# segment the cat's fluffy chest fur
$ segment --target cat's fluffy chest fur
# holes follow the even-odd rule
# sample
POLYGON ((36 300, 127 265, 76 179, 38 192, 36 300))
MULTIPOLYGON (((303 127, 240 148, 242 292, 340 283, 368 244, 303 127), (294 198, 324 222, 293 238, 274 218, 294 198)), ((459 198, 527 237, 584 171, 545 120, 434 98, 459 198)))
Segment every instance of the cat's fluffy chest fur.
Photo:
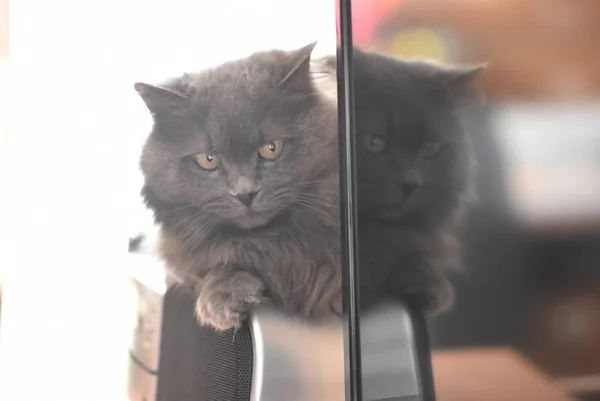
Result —
POLYGON ((401 297, 415 304, 421 310, 431 310, 452 305, 453 291, 446 279, 446 272, 461 267, 460 244, 456 239, 452 230, 446 231, 438 228, 434 231, 426 231, 414 227, 388 224, 370 220, 358 220, 362 240, 359 247, 359 255, 361 266, 361 302, 364 308, 370 308, 386 297, 401 297))
POLYGON ((331 224, 317 214, 308 218, 292 211, 280 222, 255 230, 244 231, 234 227, 217 230, 207 233, 203 241, 197 241, 194 247, 186 248, 184 243, 166 228, 161 229, 159 244, 159 252, 179 282, 188 284, 196 282, 202 286, 202 277, 225 268, 242 269, 255 275, 266 284, 266 300, 275 303, 287 313, 306 317, 320 315, 327 309, 331 298, 335 292, 339 291, 340 275, 340 258, 339 223, 331 224))

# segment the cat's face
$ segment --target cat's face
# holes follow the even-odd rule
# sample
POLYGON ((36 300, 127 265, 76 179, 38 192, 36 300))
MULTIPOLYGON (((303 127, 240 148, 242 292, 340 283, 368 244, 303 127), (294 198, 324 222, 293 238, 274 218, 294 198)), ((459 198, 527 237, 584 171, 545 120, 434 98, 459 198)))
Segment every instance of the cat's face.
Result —
MULTIPOLYGON (((355 85, 356 107, 356 122, 359 182, 358 191, 360 210, 384 219, 446 218, 464 199, 471 183, 472 163, 469 140, 461 124, 456 107, 461 95, 461 88, 448 88, 441 71, 429 70, 423 72, 423 68, 439 68, 421 64, 412 64, 384 58, 364 59, 358 54, 355 85), (371 63, 367 73, 363 73, 360 63, 371 63)), ((456 81, 455 85, 467 85, 471 75, 477 71, 464 71, 464 82, 456 81)))
POLYGON ((224 222, 248 229, 263 226, 277 216, 284 214, 292 208, 304 186, 326 167, 336 149, 335 132, 331 135, 310 78, 309 59, 312 45, 294 52, 269 52, 256 54, 247 59, 228 63, 203 73, 185 76, 169 86, 178 93, 156 92, 156 87, 144 86, 137 87, 154 116, 155 126, 144 148, 141 165, 145 178, 144 196, 159 218, 207 219, 216 224, 224 222), (166 97, 170 99, 164 107, 166 97))

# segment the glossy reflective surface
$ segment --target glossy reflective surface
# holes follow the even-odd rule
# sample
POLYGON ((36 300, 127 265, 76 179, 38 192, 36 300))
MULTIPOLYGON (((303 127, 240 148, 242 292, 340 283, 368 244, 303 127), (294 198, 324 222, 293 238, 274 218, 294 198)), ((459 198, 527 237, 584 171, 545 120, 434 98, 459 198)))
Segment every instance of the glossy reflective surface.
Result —
POLYGON ((527 2, 516 0, 491 0, 483 2, 459 0, 353 0, 354 44, 363 49, 401 58, 431 59, 451 65, 489 62, 476 83, 486 101, 483 107, 468 114, 464 124, 470 128, 477 171, 475 186, 479 201, 468 210, 460 237, 462 245, 461 271, 448 274, 455 290, 454 306, 443 313, 428 317, 433 357, 443 361, 436 371, 436 382, 441 383, 437 396, 441 400, 566 399, 600 400, 600 319, 597 311, 600 304, 600 130, 600 71, 598 62, 600 54, 600 3, 586 0, 566 2, 555 0, 527 2), (457 385, 477 368, 491 373, 480 389, 469 396, 457 385), (524 359, 534 375, 503 375, 501 371, 519 372, 524 359), (513 361, 504 360, 503 353, 510 354, 513 361), (535 375, 541 378, 538 392, 535 375), (502 388, 511 388, 510 396, 502 388))
MULTIPOLYGON (((269 307, 262 307, 254 310, 251 320, 255 353, 252 401, 278 401, 284 399, 292 401, 317 400, 345 400, 344 344, 342 318, 337 322, 325 325, 310 325, 298 320, 289 319, 269 307)), ((363 367, 362 383, 363 387, 362 400, 369 401, 424 401, 421 372, 428 372, 426 363, 418 353, 418 346, 414 337, 416 332, 413 318, 402 304, 388 304, 363 316, 364 325, 361 334, 362 343, 361 352, 363 367)))

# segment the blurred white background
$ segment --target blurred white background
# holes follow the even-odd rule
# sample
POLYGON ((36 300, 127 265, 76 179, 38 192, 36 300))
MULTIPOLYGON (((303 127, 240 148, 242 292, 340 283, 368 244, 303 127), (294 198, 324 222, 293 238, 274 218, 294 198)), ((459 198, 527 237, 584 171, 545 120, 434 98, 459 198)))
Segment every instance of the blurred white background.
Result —
POLYGON ((335 52, 335 25, 334 2, 274 0, 232 1, 139 1, 14 0, 10 5, 10 63, 2 68, 2 78, 11 88, 3 97, 0 121, 7 121, 10 129, 2 132, 0 174, 0 264, 5 286, 0 331, 0 400, 124 400, 128 331, 126 263, 127 237, 148 221, 138 195, 141 181, 137 166, 140 146, 151 125, 150 117, 131 85, 138 80, 155 82, 187 70, 196 70, 261 49, 298 47, 318 39, 317 53, 335 52))

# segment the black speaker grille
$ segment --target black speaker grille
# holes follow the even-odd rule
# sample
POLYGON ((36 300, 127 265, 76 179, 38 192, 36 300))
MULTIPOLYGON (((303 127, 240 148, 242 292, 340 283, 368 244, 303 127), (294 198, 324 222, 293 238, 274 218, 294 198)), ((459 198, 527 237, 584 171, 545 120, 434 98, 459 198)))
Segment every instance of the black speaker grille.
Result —
POLYGON ((251 332, 247 323, 240 333, 236 333, 235 338, 235 342, 237 349, 238 371, 238 375, 237 400, 250 400, 252 386, 253 368, 253 345, 251 332))
POLYGON ((253 348, 251 333, 247 323, 234 336, 232 331, 221 333, 198 325, 194 315, 194 298, 180 288, 171 288, 165 295, 160 353, 159 376, 157 394, 157 401, 249 401, 252 386, 253 348))

